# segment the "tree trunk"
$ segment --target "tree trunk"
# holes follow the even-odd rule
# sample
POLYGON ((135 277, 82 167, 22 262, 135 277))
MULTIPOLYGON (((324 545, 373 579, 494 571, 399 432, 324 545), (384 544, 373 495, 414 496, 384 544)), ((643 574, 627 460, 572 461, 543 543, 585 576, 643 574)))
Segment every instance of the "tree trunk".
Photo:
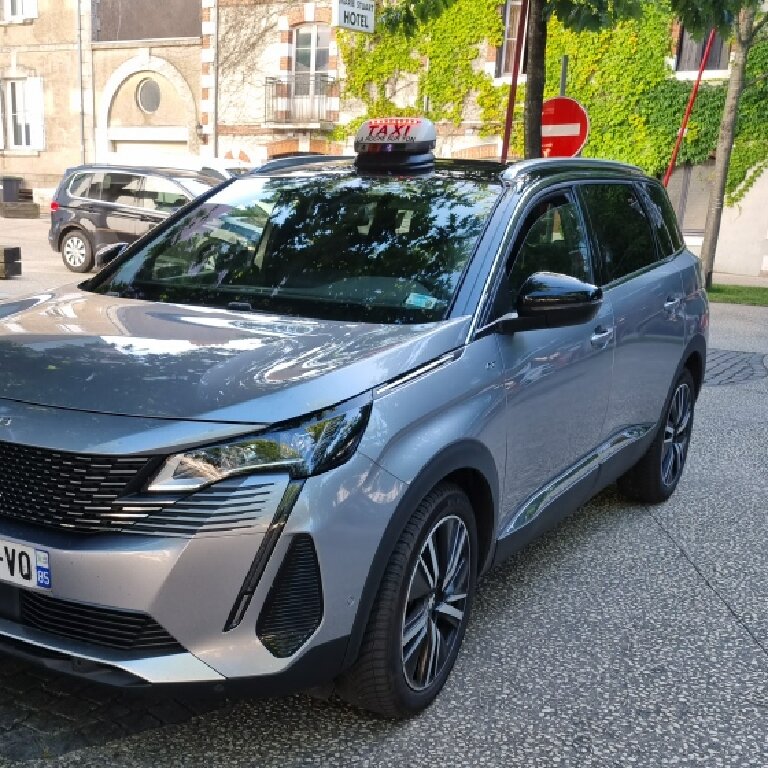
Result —
POLYGON ((541 158, 541 121, 546 72, 546 63, 545 59, 547 35, 546 0, 530 0, 527 35, 527 78, 525 102, 525 158, 541 158))
POLYGON ((755 8, 745 8, 740 11, 734 37, 733 60, 716 152, 715 174, 708 207, 701 257, 705 274, 707 289, 711 288, 715 257, 721 222, 728 171, 735 133, 740 99, 744 86, 747 58, 753 37, 753 27, 755 16, 755 8))

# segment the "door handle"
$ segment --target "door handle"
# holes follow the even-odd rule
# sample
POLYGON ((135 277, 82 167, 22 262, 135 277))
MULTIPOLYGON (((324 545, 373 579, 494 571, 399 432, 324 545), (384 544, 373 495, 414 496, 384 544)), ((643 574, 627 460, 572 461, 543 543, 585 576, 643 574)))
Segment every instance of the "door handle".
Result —
POLYGON ((598 348, 603 348, 609 344, 613 338, 614 332, 613 328, 606 329, 602 326, 598 326, 593 333, 590 340, 593 347, 598 348))
POLYGON ((669 296, 664 304, 664 310, 668 312, 675 312, 678 308, 682 302, 682 298, 680 297, 669 296))

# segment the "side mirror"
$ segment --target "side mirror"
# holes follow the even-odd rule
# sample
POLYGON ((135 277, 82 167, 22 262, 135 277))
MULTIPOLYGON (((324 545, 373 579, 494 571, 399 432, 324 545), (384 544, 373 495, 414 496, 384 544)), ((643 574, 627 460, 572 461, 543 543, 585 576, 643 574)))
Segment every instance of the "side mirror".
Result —
POLYGON ((101 268, 114 260, 122 254, 124 250, 128 247, 128 243, 122 242, 108 245, 98 250, 95 256, 95 264, 97 268, 101 268))
POLYGON ((520 288, 516 305, 516 312, 504 315, 482 330, 486 333, 490 332, 511 333, 521 331, 572 326, 587 323, 595 317, 602 304, 603 293, 600 288, 567 275, 545 272, 539 272, 529 277, 520 288))

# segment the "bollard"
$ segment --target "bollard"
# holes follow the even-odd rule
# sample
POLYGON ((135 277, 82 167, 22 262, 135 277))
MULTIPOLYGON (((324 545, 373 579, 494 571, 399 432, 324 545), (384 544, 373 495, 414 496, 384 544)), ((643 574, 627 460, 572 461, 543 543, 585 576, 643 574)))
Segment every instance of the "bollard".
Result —
POLYGON ((9 279, 13 277, 21 276, 21 249, 18 247, 8 247, 0 246, 0 279, 9 279))

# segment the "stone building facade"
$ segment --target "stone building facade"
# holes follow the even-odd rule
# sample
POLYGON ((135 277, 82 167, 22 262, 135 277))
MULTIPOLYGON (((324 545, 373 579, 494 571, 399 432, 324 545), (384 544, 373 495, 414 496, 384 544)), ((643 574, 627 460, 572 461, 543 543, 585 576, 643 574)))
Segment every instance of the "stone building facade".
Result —
POLYGON ((200 66, 201 28, 199 0, 59 0, 0 0, 0 175, 20 176, 41 200, 47 198, 67 167, 116 155, 144 159, 180 152, 198 154, 202 132, 200 124, 200 66))

